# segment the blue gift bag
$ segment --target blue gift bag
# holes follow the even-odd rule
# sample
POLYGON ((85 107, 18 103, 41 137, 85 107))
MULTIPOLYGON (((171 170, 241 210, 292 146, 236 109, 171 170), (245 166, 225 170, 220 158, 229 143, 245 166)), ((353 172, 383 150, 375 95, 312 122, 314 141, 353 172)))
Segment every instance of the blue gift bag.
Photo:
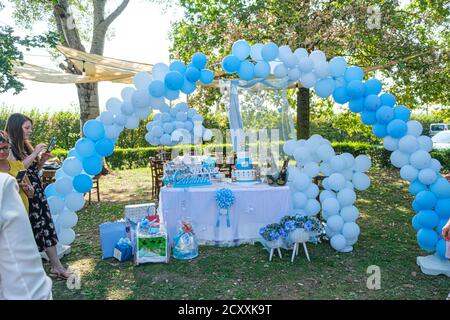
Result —
POLYGON ((121 262, 131 260, 132 256, 132 251, 131 242, 129 238, 121 238, 117 244, 115 246, 114 253, 114 257, 121 262))
POLYGON ((114 249, 117 242, 122 238, 127 237, 126 230, 126 221, 118 221, 116 222, 108 222, 104 223, 99 226, 100 232, 100 237, 102 252, 102 259, 110 258, 114 256, 114 249))

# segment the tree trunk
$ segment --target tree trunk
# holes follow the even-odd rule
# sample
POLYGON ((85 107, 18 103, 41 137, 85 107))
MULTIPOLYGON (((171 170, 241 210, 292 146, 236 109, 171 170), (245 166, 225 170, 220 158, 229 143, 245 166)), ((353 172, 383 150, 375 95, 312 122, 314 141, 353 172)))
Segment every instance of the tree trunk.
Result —
POLYGON ((79 100, 80 106, 80 123, 81 127, 80 130, 82 131, 83 126, 86 121, 91 119, 95 119, 99 114, 99 104, 98 87, 98 83, 88 83, 84 84, 78 84, 76 85, 78 93, 79 100))
POLYGON ((310 90, 306 88, 300 87, 302 88, 298 88, 297 95, 297 139, 308 139, 310 135, 310 90))

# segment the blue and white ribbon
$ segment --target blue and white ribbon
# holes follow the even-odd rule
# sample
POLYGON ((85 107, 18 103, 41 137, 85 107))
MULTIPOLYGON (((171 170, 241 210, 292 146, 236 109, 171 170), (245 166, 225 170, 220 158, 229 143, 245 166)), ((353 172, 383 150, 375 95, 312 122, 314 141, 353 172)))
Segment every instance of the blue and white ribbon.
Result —
POLYGON ((234 203, 235 197, 233 193, 230 189, 226 188, 222 188, 222 189, 216 191, 216 195, 215 195, 217 206, 218 204, 219 210, 217 218, 216 227, 219 227, 220 225, 221 216, 225 214, 227 222, 227 227, 231 227, 229 209, 232 205, 234 203))

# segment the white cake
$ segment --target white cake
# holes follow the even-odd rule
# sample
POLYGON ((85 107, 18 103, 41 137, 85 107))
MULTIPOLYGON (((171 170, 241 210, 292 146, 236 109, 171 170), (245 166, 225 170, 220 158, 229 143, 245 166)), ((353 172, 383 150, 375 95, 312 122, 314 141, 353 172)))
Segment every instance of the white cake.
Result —
POLYGON ((238 152, 237 156, 236 165, 236 169, 233 170, 232 175, 238 182, 249 182, 256 181, 257 176, 256 171, 253 167, 252 162, 250 158, 249 153, 245 151, 240 151, 242 152, 238 152))

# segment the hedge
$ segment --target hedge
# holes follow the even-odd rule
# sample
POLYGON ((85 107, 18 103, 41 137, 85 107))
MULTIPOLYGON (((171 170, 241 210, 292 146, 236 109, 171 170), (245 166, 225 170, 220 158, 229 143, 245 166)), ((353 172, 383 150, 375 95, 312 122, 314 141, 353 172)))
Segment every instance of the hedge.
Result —
MULTIPOLYGON (((155 156, 162 149, 159 147, 148 147, 144 148, 130 148, 126 149, 116 148, 113 154, 105 159, 110 169, 129 169, 149 166, 149 157, 155 156)), ((388 167, 392 168, 390 161, 390 152, 386 150, 380 145, 374 145, 365 143, 351 142, 336 142, 332 144, 337 154, 347 152, 355 156, 362 154, 367 154, 372 160, 373 165, 379 167, 388 167)), ((436 158, 442 165, 442 172, 450 172, 450 150, 440 151, 434 149, 431 153, 432 157, 436 158)), ((67 156, 68 151, 56 148, 53 152, 54 155, 62 160, 67 156)), ((203 145, 203 148, 222 148, 224 155, 227 148, 231 148, 230 144, 217 145, 211 144, 209 145, 203 145)), ((163 147, 167 151, 171 151, 172 147, 163 147)))

